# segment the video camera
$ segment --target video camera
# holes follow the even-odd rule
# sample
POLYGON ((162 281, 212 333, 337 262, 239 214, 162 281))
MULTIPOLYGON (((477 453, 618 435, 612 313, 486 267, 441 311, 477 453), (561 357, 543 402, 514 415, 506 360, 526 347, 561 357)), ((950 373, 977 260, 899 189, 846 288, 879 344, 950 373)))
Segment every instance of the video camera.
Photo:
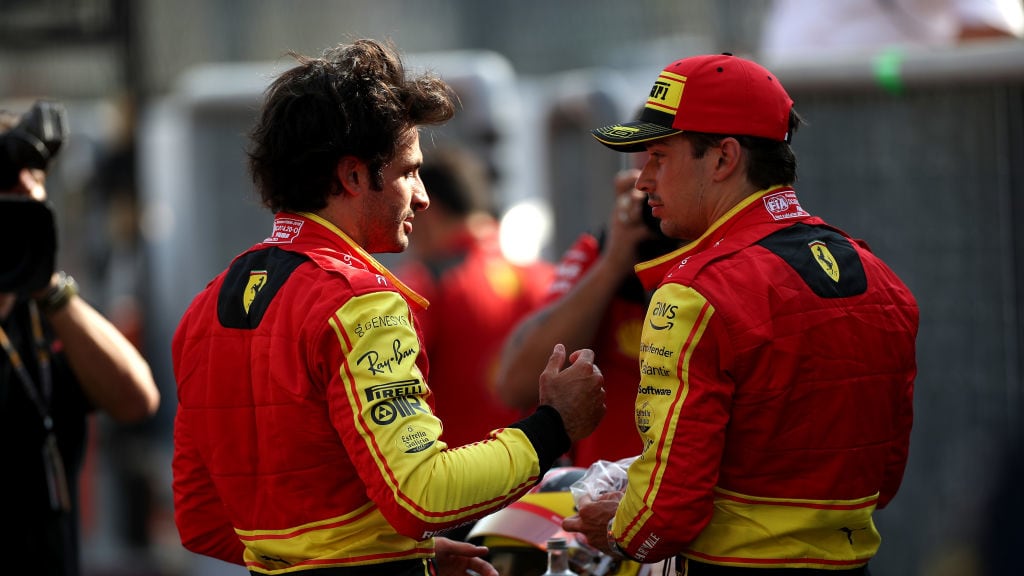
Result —
POLYGON ((63 105, 55 101, 38 100, 22 117, 18 124, 10 130, 0 135, 0 191, 12 188, 17 182, 20 171, 25 168, 45 170, 61 148, 67 136, 66 110, 63 105))
POLYGON ((66 111, 60 103, 42 100, 35 103, 14 128, 0 135, 0 226, 4 228, 5 239, 4 246, 0 253, 0 292, 15 292, 29 294, 47 286, 54 269, 57 244, 56 229, 52 209, 48 202, 41 202, 26 195, 3 193, 17 186, 20 171, 26 168, 46 170, 59 151, 67 136, 66 111))

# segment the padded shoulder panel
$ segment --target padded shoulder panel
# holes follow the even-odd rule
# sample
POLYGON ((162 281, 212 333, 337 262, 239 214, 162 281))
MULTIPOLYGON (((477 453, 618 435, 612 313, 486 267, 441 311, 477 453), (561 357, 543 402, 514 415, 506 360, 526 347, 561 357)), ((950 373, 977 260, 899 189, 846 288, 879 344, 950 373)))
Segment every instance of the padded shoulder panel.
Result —
POLYGON ((245 254, 234 261, 228 271, 218 296, 218 320, 225 328, 254 329, 258 327, 268 307, 276 294, 297 267, 309 259, 304 255, 272 247, 245 254))
POLYGON ((863 294, 867 288, 867 280, 859 254, 849 239, 829 227, 795 224, 765 238, 757 243, 775 254, 791 266, 814 293, 823 298, 844 298, 863 294))

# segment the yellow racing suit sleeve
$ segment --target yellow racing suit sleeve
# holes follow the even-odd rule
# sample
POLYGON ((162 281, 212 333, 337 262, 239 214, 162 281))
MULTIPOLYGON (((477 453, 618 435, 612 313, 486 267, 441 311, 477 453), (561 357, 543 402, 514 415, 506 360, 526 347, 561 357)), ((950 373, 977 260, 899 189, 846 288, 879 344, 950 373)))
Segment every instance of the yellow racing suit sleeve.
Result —
POLYGON ((561 428, 560 419, 549 410, 516 427, 497 428, 479 442, 450 450, 442 440, 443 423, 433 414, 427 401, 431 391, 416 361, 423 352, 408 304, 397 292, 381 291, 356 296, 346 301, 329 320, 325 339, 333 339, 335 373, 330 379, 327 395, 331 418, 370 496, 388 522, 401 534, 418 539, 430 538, 438 531, 482 517, 519 498, 538 481, 545 463, 537 454, 551 449, 533 446, 553 427, 561 428))
POLYGON ((627 487, 612 526, 613 537, 627 555, 640 562, 654 562, 671 556, 699 534, 711 517, 717 464, 721 457, 732 389, 731 382, 713 380, 720 371, 709 366, 718 359, 712 338, 705 336, 715 309, 703 296, 691 288, 676 284, 665 284, 654 293, 644 322, 639 360, 641 379, 635 406, 636 424, 642 439, 642 453, 629 467, 627 487))

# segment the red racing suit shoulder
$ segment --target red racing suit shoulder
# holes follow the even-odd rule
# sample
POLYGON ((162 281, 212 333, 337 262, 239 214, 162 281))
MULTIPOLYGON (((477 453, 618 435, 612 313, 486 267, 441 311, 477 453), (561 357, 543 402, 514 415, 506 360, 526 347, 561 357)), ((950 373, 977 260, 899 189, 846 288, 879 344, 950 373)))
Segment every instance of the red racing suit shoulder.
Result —
POLYGON ((861 244, 801 210, 791 189, 775 189, 753 195, 723 218, 704 237, 663 258, 637 267, 642 278, 657 286, 645 319, 640 354, 641 383, 634 411, 645 449, 629 471, 629 484, 615 520, 613 533, 626 553, 641 561, 655 561, 680 553, 704 562, 736 566, 827 568, 854 567, 868 562, 880 543, 871 513, 894 496, 902 479, 910 437, 918 310, 912 294, 890 269, 861 244))
POLYGON ((352 566, 432 556, 432 534, 491 513, 527 492, 569 443, 556 412, 544 410, 461 449, 449 449, 440 439, 442 425, 431 409, 427 358, 422 352, 412 308, 428 304, 339 231, 313 215, 278 214, 272 237, 236 258, 189 306, 174 336, 172 352, 179 402, 175 420, 173 483, 176 522, 185 548, 267 573, 336 566, 352 566))

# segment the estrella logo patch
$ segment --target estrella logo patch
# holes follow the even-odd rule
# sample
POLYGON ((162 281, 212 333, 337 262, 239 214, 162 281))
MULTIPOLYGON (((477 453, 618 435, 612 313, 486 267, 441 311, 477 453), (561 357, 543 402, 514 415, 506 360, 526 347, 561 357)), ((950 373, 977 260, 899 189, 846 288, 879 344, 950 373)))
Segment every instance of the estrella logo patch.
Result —
POLYGON ((812 253, 814 260, 833 281, 839 283, 840 270, 837 262, 825 243, 821 241, 811 241, 808 246, 812 253))
POLYGON ((244 310, 248 314, 252 303, 256 296, 266 283, 267 279, 267 270, 251 270, 249 276, 242 299, 244 310))
POLYGON ((650 430, 653 417, 653 412, 650 407, 648 402, 645 401, 643 404, 635 409, 635 422, 638 430, 642 433, 644 433, 650 430))
POLYGON ((656 80, 650 92, 646 103, 646 107, 664 112, 675 113, 679 106, 686 80, 685 76, 675 74, 663 71, 656 80))
POLYGON ((434 444, 435 440, 427 431, 422 428, 408 425, 399 437, 398 444, 399 449, 406 453, 416 453, 425 450, 434 444))

